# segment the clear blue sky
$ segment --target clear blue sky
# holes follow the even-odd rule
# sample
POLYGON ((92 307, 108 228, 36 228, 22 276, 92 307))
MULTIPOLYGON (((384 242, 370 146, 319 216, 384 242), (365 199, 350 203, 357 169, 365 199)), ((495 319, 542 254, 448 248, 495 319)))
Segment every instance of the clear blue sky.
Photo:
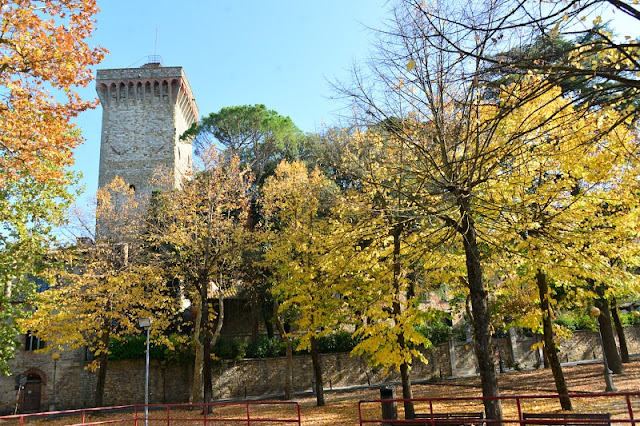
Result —
MULTIPOLYGON (((178 1, 158 0, 99 0, 101 11, 97 17, 97 27, 90 44, 103 46, 110 52, 97 69, 136 67, 142 65, 148 55, 154 54, 157 29, 157 54, 162 56, 164 66, 184 66, 202 116, 226 106, 261 103, 291 118, 305 132, 320 131, 323 125, 335 123, 338 115, 348 113, 343 102, 329 98, 334 94, 327 80, 349 80, 349 70, 354 63, 366 61, 375 37, 369 27, 384 28, 383 21, 390 18, 388 0, 187 0, 178 1)), ((98 108, 81 115, 77 121, 87 142, 76 150, 76 164, 73 168, 82 172, 85 193, 77 204, 82 205, 96 194, 97 186, 102 109, 98 108)), ((617 19, 616 29, 618 33, 637 35, 636 21, 621 20, 619 14, 604 19, 617 19)), ((96 98, 95 89, 93 85, 80 91, 84 98, 96 98)))
MULTIPOLYGON (((348 79, 349 70, 355 62, 366 60, 374 37, 368 27, 380 28, 388 13, 389 6, 385 0, 273 0, 269 1, 195 0, 170 1, 166 0, 101 0, 95 33, 89 44, 102 46, 110 52, 96 69, 138 67, 145 62, 146 56, 154 54, 157 29, 157 54, 162 56, 164 66, 183 66, 191 85, 202 116, 226 106, 261 103, 291 118, 305 133, 320 130, 324 122, 329 125, 336 121, 336 115, 344 112, 344 103, 329 98, 334 94, 327 80, 348 79)), ((102 109, 98 108, 81 115, 76 121, 87 141, 76 150, 76 164, 73 168, 82 172, 85 194, 78 203, 83 204, 95 194, 97 186, 102 109)), ((95 98, 95 86, 80 91, 84 98, 95 98)))

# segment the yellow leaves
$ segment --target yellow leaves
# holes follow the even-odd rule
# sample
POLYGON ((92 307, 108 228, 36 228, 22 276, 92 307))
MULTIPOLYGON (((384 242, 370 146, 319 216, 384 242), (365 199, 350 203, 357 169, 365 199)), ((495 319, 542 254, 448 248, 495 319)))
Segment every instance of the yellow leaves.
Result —
POLYGON ((416 63, 414 59, 412 59, 407 63, 406 68, 407 72, 409 72, 416 67, 416 63))
POLYGON ((49 343, 48 350, 73 348, 87 345, 96 352, 106 351, 98 336, 106 329, 114 336, 138 333, 137 317, 154 315, 154 334, 166 327, 173 305, 166 289, 163 277, 164 272, 141 261, 141 228, 137 201, 132 192, 121 179, 117 179, 99 190, 97 214, 100 235, 94 245, 60 249, 50 254, 59 258, 63 268, 55 271, 58 279, 50 282, 51 289, 39 294, 36 303, 37 309, 32 317, 21 324, 26 329, 32 330, 49 343))

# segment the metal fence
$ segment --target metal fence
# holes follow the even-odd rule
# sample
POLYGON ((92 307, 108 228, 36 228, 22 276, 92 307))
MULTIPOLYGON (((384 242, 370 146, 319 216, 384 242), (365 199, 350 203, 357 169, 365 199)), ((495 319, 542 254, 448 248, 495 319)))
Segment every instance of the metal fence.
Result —
POLYGON ((623 392, 619 393, 585 393, 562 395, 573 400, 574 411, 561 411, 558 394, 513 395, 496 397, 452 397, 404 399, 384 399, 362 400, 358 402, 359 421, 361 426, 371 424, 386 425, 467 425, 516 424, 522 426, 547 425, 582 426, 621 425, 633 425, 640 422, 635 416, 640 406, 640 392, 623 392), (484 402, 488 400, 500 400, 503 407, 503 418, 499 420, 487 419, 484 415, 484 402), (413 419, 402 418, 404 401, 413 401, 416 415, 413 419), (599 414, 609 414, 606 421, 599 414))
POLYGON ((259 402, 220 402, 205 404, 166 404, 132 405, 72 410, 3 416, 0 416, 0 425, 17 425, 42 424, 51 422, 55 420, 57 424, 72 425, 95 425, 122 424, 138 426, 147 423, 152 426, 161 425, 179 425, 238 424, 255 425, 292 424, 301 425, 300 405, 296 402, 288 401, 263 401, 259 402), (145 407, 148 407, 148 417, 145 419, 145 407), (282 410, 286 411, 282 418, 282 410))

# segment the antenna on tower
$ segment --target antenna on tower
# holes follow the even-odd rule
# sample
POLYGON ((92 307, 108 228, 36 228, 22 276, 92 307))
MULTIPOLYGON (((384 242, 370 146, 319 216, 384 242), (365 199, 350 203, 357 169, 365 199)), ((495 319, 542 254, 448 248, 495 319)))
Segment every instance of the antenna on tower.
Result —
POLYGON ((147 68, 154 68, 161 67, 162 65, 162 58, 158 55, 157 54, 157 44, 158 34, 158 30, 156 27, 155 38, 154 51, 154 55, 151 55, 147 57, 147 63, 142 66, 142 67, 147 68))

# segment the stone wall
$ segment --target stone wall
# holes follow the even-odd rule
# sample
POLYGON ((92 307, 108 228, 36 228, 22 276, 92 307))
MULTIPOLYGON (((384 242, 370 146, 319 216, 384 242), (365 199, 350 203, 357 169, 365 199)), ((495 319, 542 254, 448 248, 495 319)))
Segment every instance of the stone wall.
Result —
MULTIPOLYGON (((279 394, 283 392, 286 367, 286 358, 248 359, 221 362, 214 367, 214 397, 218 399, 279 394)), ((58 361, 56 385, 58 408, 65 409, 91 407, 95 390, 96 374, 85 369, 87 362, 82 351, 71 351, 62 354, 62 358, 58 361)), ((412 380, 417 381, 442 377, 476 374, 476 366, 472 342, 451 342, 425 351, 428 364, 416 362, 412 370, 412 380)), ((368 366, 361 358, 351 356, 347 353, 321 354, 326 389, 358 385, 373 385, 400 380, 397 373, 386 373, 368 366)), ((105 405, 114 405, 144 403, 145 359, 137 360, 113 361, 109 363, 104 401, 105 405)), ((191 365, 164 366, 152 360, 150 375, 150 403, 172 403, 187 402, 192 381, 193 369, 191 365)), ((47 410, 52 401, 53 379, 53 362, 50 355, 21 351, 12 363, 12 371, 21 373, 36 372, 41 376, 41 410, 47 410)), ((506 368, 514 367, 514 358, 520 367, 539 367, 542 363, 541 353, 531 348, 539 339, 520 335, 513 338, 498 339, 506 368)), ((596 333, 584 331, 574 333, 572 340, 563 340, 560 345, 561 361, 577 361, 601 356, 599 340, 596 333)), ((294 367, 294 391, 311 391, 312 385, 311 357, 305 355, 297 355, 293 357, 294 367)), ((12 412, 16 401, 15 376, 0 378, 0 411, 12 412)), ((625 328, 630 353, 640 353, 640 327, 625 328)), ((498 366, 498 355, 496 350, 496 369, 498 366)))

